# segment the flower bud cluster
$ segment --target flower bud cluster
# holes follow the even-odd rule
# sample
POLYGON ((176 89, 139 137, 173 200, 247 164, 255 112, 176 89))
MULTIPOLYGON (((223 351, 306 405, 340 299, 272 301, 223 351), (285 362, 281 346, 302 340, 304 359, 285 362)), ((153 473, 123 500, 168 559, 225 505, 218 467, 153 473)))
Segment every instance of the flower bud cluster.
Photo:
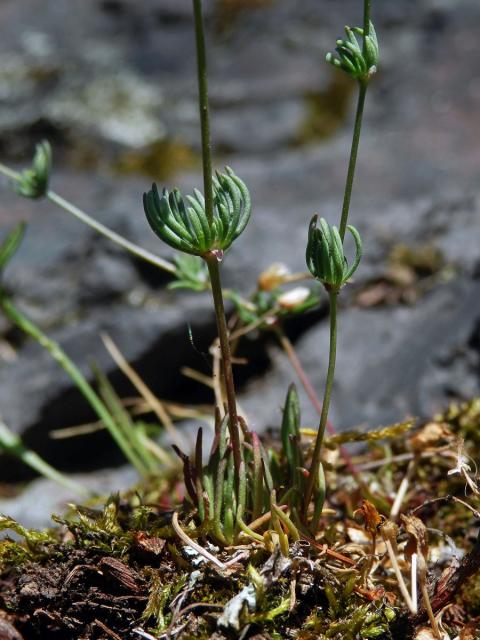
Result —
POLYGON ((332 65, 341 69, 353 77, 364 83, 368 83, 372 75, 377 71, 379 60, 379 47, 374 25, 370 21, 368 34, 365 34, 364 29, 359 27, 352 28, 345 26, 346 39, 338 39, 336 42, 337 46, 335 50, 338 57, 331 53, 327 53, 326 60, 332 65), (361 47, 356 36, 359 35, 363 41, 363 46, 361 47))
POLYGON ((25 197, 36 199, 40 198, 46 195, 48 188, 52 163, 52 151, 49 143, 45 140, 36 145, 35 153, 31 167, 25 170, 21 175, 17 188, 18 193, 25 197))
POLYGON ((165 188, 160 196, 155 183, 149 192, 144 194, 143 200, 146 217, 152 229, 160 239, 172 247, 188 254, 203 256, 212 251, 225 251, 246 227, 251 213, 251 198, 246 185, 227 166, 225 174, 217 173, 213 183, 213 215, 211 219, 207 215, 204 196, 196 189, 193 196, 188 196, 184 199, 179 190, 175 189, 170 193, 165 188))
POLYGON ((356 248, 355 260, 350 268, 348 264, 347 259, 344 254, 343 243, 337 228, 329 225, 325 219, 321 218, 317 227, 318 216, 314 215, 310 223, 306 253, 306 262, 309 270, 315 278, 322 282, 327 290, 337 292, 349 279, 357 269, 362 255, 362 242, 358 232, 352 225, 347 227, 353 237, 356 248))

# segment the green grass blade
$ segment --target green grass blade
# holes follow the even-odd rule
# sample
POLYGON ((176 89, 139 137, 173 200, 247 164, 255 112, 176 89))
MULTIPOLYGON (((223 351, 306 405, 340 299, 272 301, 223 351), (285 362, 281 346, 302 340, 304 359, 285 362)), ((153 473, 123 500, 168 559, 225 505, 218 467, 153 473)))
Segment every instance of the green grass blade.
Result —
POLYGON ((109 431, 111 435, 128 460, 132 463, 141 475, 145 475, 145 469, 141 461, 132 456, 129 445, 108 409, 78 368, 58 344, 47 336, 14 306, 12 302, 4 293, 0 293, 0 307, 14 324, 44 347, 65 371, 88 402, 98 417, 109 431))
POLYGON ((146 475, 152 473, 156 470, 156 464, 151 454, 144 446, 142 441, 138 436, 136 429, 128 413, 124 409, 118 396, 105 375, 94 365, 93 370, 98 382, 100 395, 112 418, 115 424, 122 443, 121 447, 131 464, 135 466, 142 475, 146 475))
POLYGON ((90 492, 87 488, 64 475, 48 463, 35 452, 25 447, 20 437, 12 432, 0 418, 0 450, 2 449, 7 453, 14 456, 44 477, 54 481, 64 487, 68 490, 80 496, 85 497, 89 496, 90 492))
POLYGON ((24 236, 26 226, 25 223, 21 222, 8 234, 6 238, 0 246, 0 274, 16 252, 24 236))

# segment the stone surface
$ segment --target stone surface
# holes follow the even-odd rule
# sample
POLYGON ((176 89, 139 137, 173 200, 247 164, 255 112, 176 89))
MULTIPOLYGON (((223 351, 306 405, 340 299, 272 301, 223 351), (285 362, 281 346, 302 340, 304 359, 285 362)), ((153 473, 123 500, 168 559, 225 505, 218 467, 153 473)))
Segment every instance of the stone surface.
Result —
MULTIPOLYGON (((478 392, 478 325, 480 317, 479 284, 458 281, 439 285, 412 308, 402 306, 380 309, 341 308, 339 314, 339 338, 336 373, 330 414, 333 424, 340 430, 357 427, 366 428, 377 427, 401 421, 407 416, 426 417, 444 409, 449 399, 468 398, 478 392)), ((252 421, 260 425, 277 425, 287 386, 295 378, 286 356, 275 347, 272 354, 274 366, 268 378, 257 380, 247 387, 243 404, 252 421)), ((298 354, 316 389, 322 390, 328 356, 329 334, 327 323, 322 323, 299 339, 296 346, 298 354)), ((315 425, 318 420, 302 392, 303 423, 315 425)))
MULTIPOLYGON (((42 478, 38 478, 30 483, 28 490, 13 498, 0 498, 0 513, 7 513, 12 518, 22 523, 23 526, 30 528, 42 528, 52 526, 51 515, 60 513, 66 509, 70 503, 79 502, 79 496, 72 493, 52 481, 42 478)), ((75 474, 71 476, 93 493, 108 496, 130 488, 138 481, 138 477, 132 467, 121 467, 116 469, 105 469, 95 474, 75 474)))
MULTIPOLYGON (((373 3, 381 44, 382 65, 368 97, 351 218, 363 236, 365 255, 353 285, 341 294, 339 357, 331 418, 340 429, 361 424, 373 426, 402 419, 406 414, 425 416, 452 400, 479 393, 479 261, 480 213, 478 183, 480 146, 477 135, 480 94, 477 33, 480 10, 477 0, 402 0, 373 3), (444 260, 439 272, 416 275, 420 292, 413 306, 398 303, 358 309, 357 294, 386 277, 390 257, 398 244, 420 253, 427 245, 439 250, 444 260)), ((54 145, 55 165, 52 187, 117 231, 149 249, 172 257, 145 225, 140 195, 151 183, 151 176, 119 173, 133 153, 138 165, 188 192, 202 180, 192 160, 199 152, 199 140, 191 8, 188 2, 143 0, 133 3, 120 0, 5 0, 0 8, 0 153, 7 162, 26 162, 37 139, 47 135, 54 145), (167 144, 164 158, 149 164, 154 145, 167 144), (179 172, 170 176, 171 164, 179 163, 179 172), (194 154, 174 156, 179 148, 194 154)), ((345 24, 361 21, 359 0, 276 0, 232 14, 221 0, 207 3, 213 135, 218 165, 229 164, 248 184, 255 204, 251 223, 224 261, 225 283, 249 294, 260 271, 279 259, 295 270, 303 270, 307 224, 314 211, 334 221, 340 208, 350 142, 355 95, 322 60, 345 24)), ((206 402, 210 395, 178 372, 184 364, 207 371, 203 357, 215 330, 208 296, 164 291, 169 277, 128 256, 50 203, 18 199, 1 179, 0 230, 23 218, 30 224, 25 240, 5 279, 19 306, 65 349, 88 376, 92 358, 109 374, 121 396, 133 391, 115 368, 97 335, 107 330, 127 357, 159 395, 181 401, 206 402), (190 322, 195 349, 187 335, 190 322)), ((104 434, 61 442, 49 439, 49 431, 94 418, 57 364, 0 318, 0 412, 8 424, 51 461, 66 470, 101 469, 121 460, 104 434)), ((294 374, 272 338, 245 342, 246 355, 259 357, 259 364, 237 368, 241 403, 256 429, 277 425, 286 389, 294 374)), ((324 304, 321 311, 289 327, 314 387, 321 390, 326 367, 328 332, 324 304)), ((36 485, 8 511, 26 521, 39 492, 36 485)), ((16 462, 1 461, 1 481, 18 480, 26 475, 16 462)), ((314 424, 315 415, 303 397, 304 421, 314 424)))

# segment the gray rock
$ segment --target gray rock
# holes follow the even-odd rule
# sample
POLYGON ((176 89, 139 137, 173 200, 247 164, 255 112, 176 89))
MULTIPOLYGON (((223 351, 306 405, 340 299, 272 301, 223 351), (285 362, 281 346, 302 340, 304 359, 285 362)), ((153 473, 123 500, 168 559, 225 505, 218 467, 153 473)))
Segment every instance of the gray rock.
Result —
MULTIPOLYGON (((5 514, 19 522, 25 527, 41 529, 53 526, 51 514, 61 515, 67 508, 69 504, 79 502, 79 497, 53 482, 42 477, 31 482, 26 490, 14 498, 0 498, 0 513, 5 514)), ((123 467, 116 469, 105 469, 93 475, 79 474, 71 475, 75 480, 94 493, 105 497, 128 489, 138 482, 138 477, 131 467, 123 467)))
MULTIPOLYGON (((340 430, 356 427, 372 428, 404 420, 408 416, 428 417, 445 408, 450 398, 466 399, 478 393, 478 341, 475 344, 480 318, 480 288, 478 283, 458 280, 447 285, 439 285, 413 307, 400 307, 364 310, 353 308, 340 309, 336 377, 333 391, 330 416, 334 425, 340 430)), ((296 377, 285 355, 276 348, 271 352, 273 367, 266 377, 252 382, 247 388, 242 403, 251 419, 258 426, 277 425, 287 387, 296 377)), ((297 353, 321 399, 328 360, 329 336, 328 323, 323 323, 309 331, 296 344, 297 353)), ((302 390, 302 407, 304 411, 304 423, 315 425, 318 420, 302 390)))
MULTIPOLYGON (((427 415, 450 400, 478 394, 478 252, 479 222, 478 187, 479 145, 476 135, 480 102, 477 62, 479 6, 477 0, 402 0, 374 3, 375 19, 381 39, 382 65, 369 93, 350 218, 364 238, 365 256, 354 283, 342 293, 338 372, 332 406, 332 420, 340 427, 391 422, 411 413, 427 415), (384 273, 388 254, 398 242, 411 247, 434 244, 451 267, 447 284, 438 281, 416 305, 364 310, 353 308, 353 292, 384 273)), ((0 56, 0 151, 3 158, 25 161, 40 136, 53 139, 56 166, 51 186, 116 230, 153 251, 171 256, 145 224, 140 198, 151 178, 112 175, 111 169, 124 152, 147 153, 155 142, 172 139, 198 151, 199 141, 191 6, 174 0, 104 1, 84 0, 6 1, 2 4, 0 56), (86 158, 91 172, 77 171, 86 158)), ((212 123, 219 165, 228 163, 249 184, 255 206, 251 224, 224 260, 224 282, 248 295, 260 270, 280 260, 294 270, 303 270, 307 223, 315 211, 333 221, 339 216, 350 145, 355 94, 336 95, 336 73, 322 62, 345 23, 361 22, 359 0, 279 0, 232 17, 218 14, 219 3, 206 2, 211 79, 212 123), (325 116, 311 111, 312 95, 322 108, 331 95, 346 107, 335 128, 299 147, 300 133, 325 116)), ((45 202, 33 203, 1 191, 0 228, 25 218, 30 226, 22 248, 7 272, 7 283, 20 307, 63 346, 87 375, 93 357, 124 396, 132 391, 110 361, 97 335, 107 330, 157 394, 180 400, 207 401, 211 396, 186 383, 177 371, 185 364, 204 368, 203 358, 188 341, 187 324, 191 322, 196 350, 205 352, 215 330, 208 297, 163 292, 168 278, 97 239, 92 231, 45 202)), ((61 369, 38 347, 20 336, 1 320, 0 409, 7 423, 50 460, 66 470, 108 467, 116 460, 112 442, 101 436, 61 443, 48 439, 49 430, 94 418, 61 369), (17 348, 17 361, 11 362, 11 344, 17 348)), ((241 401, 255 429, 278 424, 288 382, 294 379, 289 363, 270 341, 247 342, 246 352, 260 356, 260 365, 239 369, 241 401)), ((292 326, 299 353, 318 390, 323 387, 329 332, 323 312, 292 326)), ((165 181, 189 192, 202 182, 198 172, 181 172, 165 181)), ((21 477, 14 464, 2 460, 2 480, 21 477)), ((316 417, 303 396, 305 422, 315 424, 316 417)), ((24 511, 38 496, 32 493, 24 511)))
MULTIPOLYGON (((143 310, 117 305, 90 313, 89 319, 50 333, 73 361, 90 380, 94 379, 89 366, 93 361, 106 375, 113 376, 112 381, 121 396, 133 393, 130 384, 118 373, 100 338, 100 331, 109 334, 127 359, 142 375, 146 383, 161 397, 179 398, 182 388, 186 394, 191 387, 179 372, 182 366, 204 367, 203 359, 195 349, 206 352, 214 336, 213 319, 209 304, 195 296, 187 296, 175 305, 167 304, 166 299, 143 310), (189 326, 196 344, 194 349, 188 336, 189 326)), ((104 433, 93 436, 63 440, 51 440, 48 433, 53 429, 81 424, 97 418, 68 376, 44 349, 29 340, 19 351, 17 361, 0 368, 0 404, 2 416, 10 428, 21 435, 26 443, 60 468, 85 469, 106 464, 114 449, 109 437, 104 433)), ((24 471, 3 459, 1 478, 16 477, 24 471)))

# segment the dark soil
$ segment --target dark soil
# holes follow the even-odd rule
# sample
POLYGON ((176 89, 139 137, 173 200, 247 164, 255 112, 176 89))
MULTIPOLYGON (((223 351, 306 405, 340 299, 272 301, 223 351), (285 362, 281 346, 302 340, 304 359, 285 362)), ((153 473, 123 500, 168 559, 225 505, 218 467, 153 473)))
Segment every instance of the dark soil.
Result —
POLYGON ((12 569, 2 582, 3 603, 7 610, 14 612, 11 619, 24 638, 53 638, 57 639, 86 638, 115 638, 128 632, 141 615, 148 599, 148 590, 145 580, 131 567, 116 558, 103 557, 83 550, 70 550, 59 563, 50 562, 45 566, 40 563, 30 563, 26 566, 12 569))

